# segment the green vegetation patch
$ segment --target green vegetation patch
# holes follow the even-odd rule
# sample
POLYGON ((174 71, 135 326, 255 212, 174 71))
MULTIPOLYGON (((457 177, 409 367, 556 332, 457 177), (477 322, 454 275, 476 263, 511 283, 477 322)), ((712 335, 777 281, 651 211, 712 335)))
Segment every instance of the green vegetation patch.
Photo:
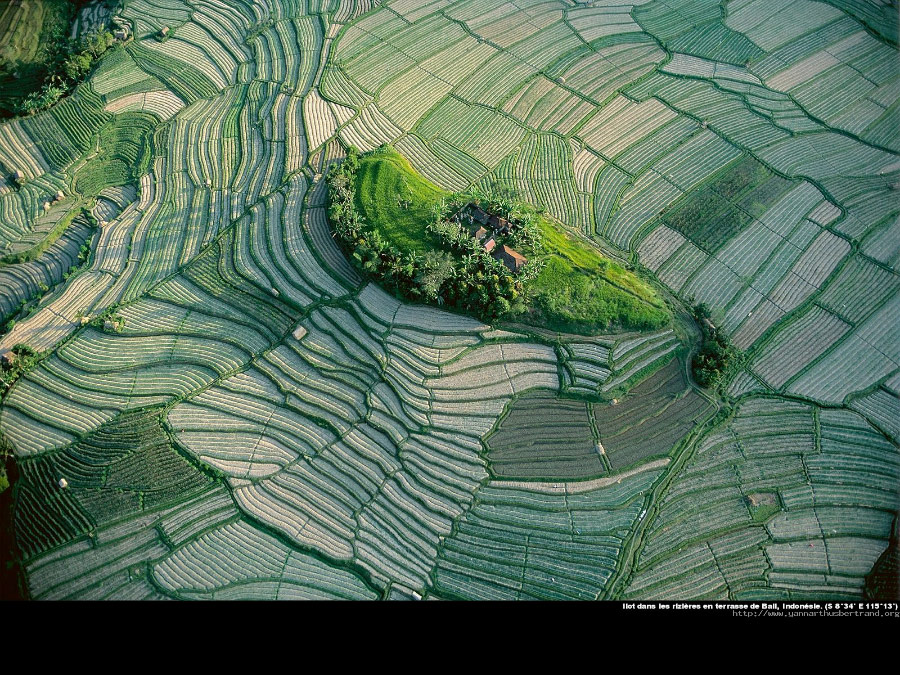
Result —
POLYGON ((631 390, 623 399, 606 402, 591 402, 561 398, 543 393, 528 394, 518 398, 511 404, 507 415, 486 441, 490 469, 494 475, 508 479, 581 480, 599 476, 643 462, 652 457, 667 456, 698 425, 709 419, 714 409, 710 403, 691 388, 685 375, 683 360, 676 358, 631 390))
POLYGON ((764 56, 765 52, 744 35, 729 28, 723 22, 724 16, 720 5, 712 2, 692 2, 680 3, 676 6, 665 0, 657 0, 634 8, 634 17, 644 30, 653 35, 671 52, 684 53, 713 60, 741 65, 764 56))
POLYGON ((76 174, 75 187, 81 194, 96 194, 106 187, 123 185, 129 182, 131 173, 127 164, 119 158, 94 161, 90 162, 76 174))
POLYGON ((115 520, 185 498, 207 487, 210 479, 186 461, 175 449, 160 420, 161 408, 125 412, 63 450, 35 459, 23 459, 19 464, 21 475, 18 483, 20 494, 15 513, 17 544, 27 558, 115 520), (65 479, 65 487, 60 486, 60 479, 65 479))
POLYGON ((420 176, 402 155, 396 152, 384 152, 365 156, 360 160, 356 181, 355 205, 360 214, 404 253, 410 253, 434 250, 437 246, 433 237, 426 232, 425 225, 433 220, 436 206, 448 193, 420 176))
POLYGON ((30 94, 39 89, 49 73, 50 64, 55 57, 56 46, 65 40, 69 26, 74 16, 76 3, 65 0, 6 0, 0 4, 0 116, 10 116, 18 112, 22 101, 30 94))
POLYGON ((219 90, 215 83, 198 68, 162 53, 143 46, 138 42, 132 42, 128 47, 128 51, 142 70, 157 78, 188 105, 204 98, 211 98, 219 94, 219 90))
POLYGON ((592 245, 579 241, 541 212, 517 200, 514 194, 499 189, 484 191, 474 188, 466 194, 452 194, 423 179, 394 148, 386 146, 360 157, 352 148, 347 161, 331 174, 329 217, 343 248, 356 266, 408 301, 424 301, 474 314, 485 320, 510 319, 558 331, 588 334, 618 329, 653 330, 667 326, 672 318, 666 305, 646 282, 601 255, 592 245), (471 202, 512 222, 509 232, 490 232, 479 242, 462 220, 453 223, 451 217, 467 209, 471 202), (515 274, 481 247, 492 234, 497 248, 506 245, 526 257, 526 266, 515 274))
POLYGON ((0 258, 0 265, 17 264, 36 260, 66 232, 77 216, 81 216, 80 221, 87 223, 84 210, 77 204, 63 213, 66 213, 48 230, 44 232, 37 231, 41 236, 38 242, 26 249, 20 250, 0 258))
POLYGON ((641 330, 656 330, 667 325, 670 319, 669 311, 652 288, 619 265, 605 259, 587 246, 574 242, 559 230, 543 221, 542 227, 545 245, 551 254, 531 288, 533 300, 530 314, 521 320, 564 332, 591 333, 620 329, 641 330), (557 247, 558 240, 566 240, 565 247, 557 247))
POLYGON ((716 327, 712 321, 710 309, 703 303, 694 307, 694 315, 700 326, 703 335, 703 339, 699 353, 694 356, 692 363, 693 376, 701 386, 715 388, 721 386, 741 364, 743 360, 741 352, 731 343, 730 338, 716 327))
POLYGON ((0 489, 0 561, 0 597, 4 600, 19 600, 28 598, 20 556, 15 544, 13 508, 14 487, 18 481, 19 474, 13 450, 1 433, 0 435, 0 470, 2 470, 3 489, 0 489))
POLYGON ((900 16, 898 16, 896 1, 892 2, 870 2, 866 0, 828 0, 830 4, 834 5, 849 14, 862 23, 873 32, 886 40, 896 47, 900 42, 900 16))
POLYGON ((48 237, 33 248, 20 253, 0 259, 0 271, 10 265, 19 265, 13 270, 13 275, 29 276, 29 281, 10 287, 8 297, 0 298, 0 331, 7 333, 13 329, 18 321, 38 311, 40 299, 58 284, 66 280, 89 261, 92 249, 91 244, 96 229, 91 218, 81 213, 55 243, 48 237), (69 261, 67 267, 64 261, 69 261))
POLYGON ((604 475, 609 472, 601 456, 591 421, 590 404, 584 401, 565 399, 543 393, 524 395, 513 402, 507 415, 496 430, 487 440, 488 458, 492 472, 498 477, 509 478, 556 480, 580 480, 604 475))
POLYGON ((0 118, 33 113, 51 106, 87 76, 95 63, 115 42, 111 31, 105 30, 73 40, 69 37, 71 26, 79 10, 89 0, 11 0, 0 3, 0 118))
POLYGON ((29 371, 50 352, 39 353, 26 344, 19 343, 13 346, 10 351, 0 357, 0 396, 4 396, 18 379, 29 371))
POLYGON ((17 489, 14 514, 14 530, 17 547, 26 559, 91 531, 90 519, 80 506, 70 490, 59 488, 60 477, 49 457, 41 457, 19 461, 20 478, 16 483, 17 489))
POLYGON ((90 160, 75 173, 75 189, 81 194, 94 196, 107 187, 119 186, 135 182, 148 171, 153 155, 153 133, 157 122, 153 116, 145 113, 131 112, 117 115, 112 122, 100 131, 100 150, 98 156, 90 160))
POLYGON ((683 234, 701 248, 711 253, 717 250, 764 213, 775 201, 789 190, 792 185, 790 181, 774 174, 754 158, 747 156, 700 189, 691 193, 663 215, 662 219, 665 224, 683 234))

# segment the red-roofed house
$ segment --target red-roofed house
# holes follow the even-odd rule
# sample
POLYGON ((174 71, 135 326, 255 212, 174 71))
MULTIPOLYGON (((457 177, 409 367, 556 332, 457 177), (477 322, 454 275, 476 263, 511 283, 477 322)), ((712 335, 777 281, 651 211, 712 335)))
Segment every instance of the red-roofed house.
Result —
POLYGON ((494 257, 504 263, 511 271, 516 272, 520 271, 527 262, 527 259, 515 250, 502 244, 494 253, 494 257))

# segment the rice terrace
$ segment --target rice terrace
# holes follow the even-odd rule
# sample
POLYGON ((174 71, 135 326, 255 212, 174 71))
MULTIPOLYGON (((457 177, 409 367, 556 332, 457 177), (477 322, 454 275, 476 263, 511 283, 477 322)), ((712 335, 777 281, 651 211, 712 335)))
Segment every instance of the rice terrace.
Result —
POLYGON ((900 491, 900 61, 898 0, 4 0, 0 2, 0 487, 3 598, 39 599, 266 599, 897 600, 900 491))

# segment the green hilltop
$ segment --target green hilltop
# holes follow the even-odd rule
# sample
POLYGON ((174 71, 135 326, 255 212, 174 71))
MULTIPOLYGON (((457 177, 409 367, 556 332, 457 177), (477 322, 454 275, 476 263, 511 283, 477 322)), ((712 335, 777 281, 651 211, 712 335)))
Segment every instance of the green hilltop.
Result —
POLYGON ((385 146, 361 156, 352 148, 346 161, 332 173, 330 219, 341 236, 340 220, 356 223, 338 239, 356 265, 405 299, 430 302, 472 313, 486 320, 512 320, 558 331, 588 334, 613 330, 655 330, 670 324, 671 312, 655 290, 637 275, 601 255, 596 248, 570 234, 544 212, 518 200, 516 196, 496 190, 451 193, 426 180, 393 147, 385 146), (522 224, 508 235, 498 237, 497 244, 508 243, 528 258, 528 265, 514 277, 494 258, 488 255, 468 232, 453 228, 447 218, 473 202, 522 224), (352 206, 339 207, 336 194, 347 188, 352 192, 352 206))

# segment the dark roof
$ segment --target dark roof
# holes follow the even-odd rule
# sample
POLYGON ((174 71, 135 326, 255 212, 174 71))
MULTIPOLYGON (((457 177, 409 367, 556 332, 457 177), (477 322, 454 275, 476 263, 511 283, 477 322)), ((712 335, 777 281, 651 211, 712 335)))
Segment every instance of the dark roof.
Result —
POLYGON ((509 223, 506 219, 499 217, 495 215, 490 215, 489 220, 489 224, 495 229, 505 229, 509 227, 509 223))
POLYGON ((479 207, 473 207, 473 214, 474 219, 482 224, 487 224, 489 220, 489 215, 484 210, 479 207))

